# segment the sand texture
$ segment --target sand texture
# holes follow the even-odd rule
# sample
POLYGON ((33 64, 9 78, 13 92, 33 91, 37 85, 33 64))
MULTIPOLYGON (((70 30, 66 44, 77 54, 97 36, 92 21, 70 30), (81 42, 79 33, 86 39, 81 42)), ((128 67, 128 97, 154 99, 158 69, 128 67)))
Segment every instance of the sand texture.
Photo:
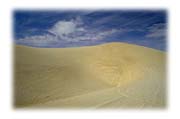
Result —
POLYGON ((140 46, 121 43, 109 43, 95 46, 87 46, 75 48, 36 48, 18 45, 15 45, 14 72, 14 101, 15 107, 40 108, 92 108, 94 109, 101 108, 162 108, 166 106, 166 64, 166 54, 160 51, 140 46))

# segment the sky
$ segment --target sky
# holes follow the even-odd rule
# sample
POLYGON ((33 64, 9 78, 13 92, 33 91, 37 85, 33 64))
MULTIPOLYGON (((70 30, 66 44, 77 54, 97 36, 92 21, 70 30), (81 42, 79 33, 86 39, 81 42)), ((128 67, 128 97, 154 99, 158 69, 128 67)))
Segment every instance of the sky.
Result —
POLYGON ((58 48, 87 46, 101 44, 111 42, 122 42, 139 45, 156 49, 163 51, 166 51, 167 33, 167 14, 165 10, 68 10, 46 11, 36 11, 16 10, 13 15, 14 21, 14 40, 16 44, 25 45, 35 47, 58 48))

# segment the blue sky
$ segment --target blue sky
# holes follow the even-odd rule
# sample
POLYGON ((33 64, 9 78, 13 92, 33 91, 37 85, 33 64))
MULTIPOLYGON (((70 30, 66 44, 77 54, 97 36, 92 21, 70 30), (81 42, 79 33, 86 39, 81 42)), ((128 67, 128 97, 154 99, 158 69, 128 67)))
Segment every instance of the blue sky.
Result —
POLYGON ((162 10, 100 10, 70 10, 48 11, 18 11, 18 10, 14 12, 14 38, 16 44, 26 45, 36 47, 47 47, 51 48, 56 47, 74 47, 94 45, 110 42, 123 42, 140 45, 164 51, 166 50, 166 40, 167 19, 167 15, 166 11, 162 10))

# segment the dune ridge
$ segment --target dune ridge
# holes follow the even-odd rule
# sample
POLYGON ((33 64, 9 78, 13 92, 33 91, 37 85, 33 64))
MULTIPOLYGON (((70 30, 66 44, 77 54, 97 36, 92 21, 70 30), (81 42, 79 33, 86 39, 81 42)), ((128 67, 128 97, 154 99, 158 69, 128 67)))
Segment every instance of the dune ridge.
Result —
POLYGON ((164 52, 140 46, 123 43, 109 43, 95 46, 87 46, 76 48, 36 48, 18 45, 15 45, 15 79, 14 83, 15 95, 14 94, 15 102, 15 106, 20 107, 81 107, 98 108, 105 107, 103 108, 128 107, 161 107, 165 106, 166 99, 166 88, 165 71, 166 55, 164 52))

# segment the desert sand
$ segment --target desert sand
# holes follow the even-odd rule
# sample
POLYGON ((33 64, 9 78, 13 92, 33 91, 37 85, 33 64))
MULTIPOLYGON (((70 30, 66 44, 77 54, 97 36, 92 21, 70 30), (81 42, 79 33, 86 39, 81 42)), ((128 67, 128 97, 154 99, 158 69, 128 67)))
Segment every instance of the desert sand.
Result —
POLYGON ((117 43, 108 43, 95 46, 88 46, 73 48, 36 48, 25 46, 15 45, 14 72, 15 76, 14 83, 14 101, 15 107, 32 108, 90 108, 94 109, 105 108, 162 108, 166 107, 166 53, 153 49, 135 45, 123 43, 117 43))

